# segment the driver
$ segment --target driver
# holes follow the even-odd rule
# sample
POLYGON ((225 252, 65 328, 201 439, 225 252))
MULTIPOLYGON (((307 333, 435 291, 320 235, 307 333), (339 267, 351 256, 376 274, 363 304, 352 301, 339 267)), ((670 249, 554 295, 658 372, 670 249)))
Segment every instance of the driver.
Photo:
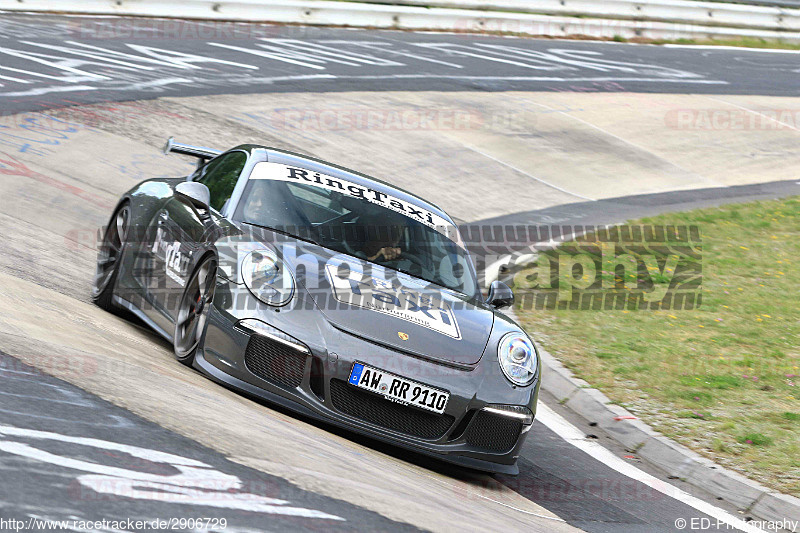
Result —
POLYGON ((388 211, 384 214, 375 213, 359 217, 359 223, 363 228, 366 235, 366 240, 363 244, 361 251, 369 261, 383 260, 390 261, 398 261, 402 259, 402 250, 400 245, 404 232, 404 227, 400 225, 394 216, 388 211))
POLYGON ((246 204, 244 209, 244 213, 247 220, 258 222, 268 217, 269 213, 269 195, 267 190, 266 181, 259 180, 254 183, 246 204))
POLYGON ((270 180, 254 180, 247 197, 243 213, 247 221, 252 223, 271 226, 280 228, 303 223, 299 221, 297 212, 285 198, 291 197, 291 193, 286 189, 286 184, 277 183, 270 180))

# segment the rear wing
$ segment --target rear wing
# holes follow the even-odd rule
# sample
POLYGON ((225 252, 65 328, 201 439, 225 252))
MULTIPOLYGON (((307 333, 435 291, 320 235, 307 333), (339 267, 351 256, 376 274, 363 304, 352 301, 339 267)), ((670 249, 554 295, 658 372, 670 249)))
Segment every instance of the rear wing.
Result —
POLYGON ((172 136, 167 141, 164 147, 164 153, 167 154, 174 153, 191 156, 198 159, 198 167, 205 163, 207 161, 223 153, 222 151, 209 148, 192 146, 187 144, 176 142, 172 136))

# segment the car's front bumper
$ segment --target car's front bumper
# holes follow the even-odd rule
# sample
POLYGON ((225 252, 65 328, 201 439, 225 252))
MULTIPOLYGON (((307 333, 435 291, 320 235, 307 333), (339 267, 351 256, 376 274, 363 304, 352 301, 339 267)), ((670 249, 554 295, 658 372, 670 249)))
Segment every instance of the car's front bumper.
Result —
POLYGON ((442 364, 389 349, 337 329, 323 320, 314 321, 314 326, 304 330, 311 339, 305 339, 293 329, 292 336, 309 348, 307 353, 273 342, 265 344, 262 337, 251 343, 251 337, 259 334, 236 326, 238 318, 212 304, 204 343, 195 360, 195 366, 210 377, 229 386, 295 411, 377 439, 471 468, 516 475, 519 451, 531 426, 516 418, 484 409, 491 404, 526 406, 534 415, 538 390, 538 382, 526 387, 512 387, 503 377, 495 360, 467 368, 442 364), (376 394, 348 385, 352 364, 357 361, 450 392, 450 397, 443 415, 393 403, 376 394), (284 347, 285 354, 269 354, 284 347))

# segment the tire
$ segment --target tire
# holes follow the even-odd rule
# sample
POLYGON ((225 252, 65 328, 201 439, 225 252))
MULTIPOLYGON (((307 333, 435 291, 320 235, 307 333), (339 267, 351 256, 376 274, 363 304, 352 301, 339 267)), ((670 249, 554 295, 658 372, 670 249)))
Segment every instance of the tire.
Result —
POLYGON ((217 263, 216 256, 208 255, 201 260, 187 283, 180 301, 175 322, 175 330, 173 336, 173 345, 176 358, 182 363, 188 366, 192 366, 203 335, 210 306, 213 300, 216 284, 217 263))
POLYGON ((92 291, 92 299, 94 303, 105 310, 110 311, 115 307, 113 303, 113 289, 117 279, 123 256, 126 240, 130 231, 131 219, 131 212, 130 205, 126 203, 119 208, 112 218, 104 234, 103 240, 99 248, 97 266, 92 291))

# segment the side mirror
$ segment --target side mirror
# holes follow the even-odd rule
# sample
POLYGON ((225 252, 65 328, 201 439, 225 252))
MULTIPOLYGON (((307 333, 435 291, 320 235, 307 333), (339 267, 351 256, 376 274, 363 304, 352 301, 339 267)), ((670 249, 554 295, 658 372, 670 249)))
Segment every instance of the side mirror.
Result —
POLYGON ((201 183, 195 182, 180 182, 175 188, 175 196, 189 200, 194 206, 200 209, 208 210, 210 203, 210 192, 207 186, 201 183))
POLYGON ((498 280, 491 283, 486 303, 495 308, 498 309, 513 305, 514 301, 513 290, 504 283, 498 280))

